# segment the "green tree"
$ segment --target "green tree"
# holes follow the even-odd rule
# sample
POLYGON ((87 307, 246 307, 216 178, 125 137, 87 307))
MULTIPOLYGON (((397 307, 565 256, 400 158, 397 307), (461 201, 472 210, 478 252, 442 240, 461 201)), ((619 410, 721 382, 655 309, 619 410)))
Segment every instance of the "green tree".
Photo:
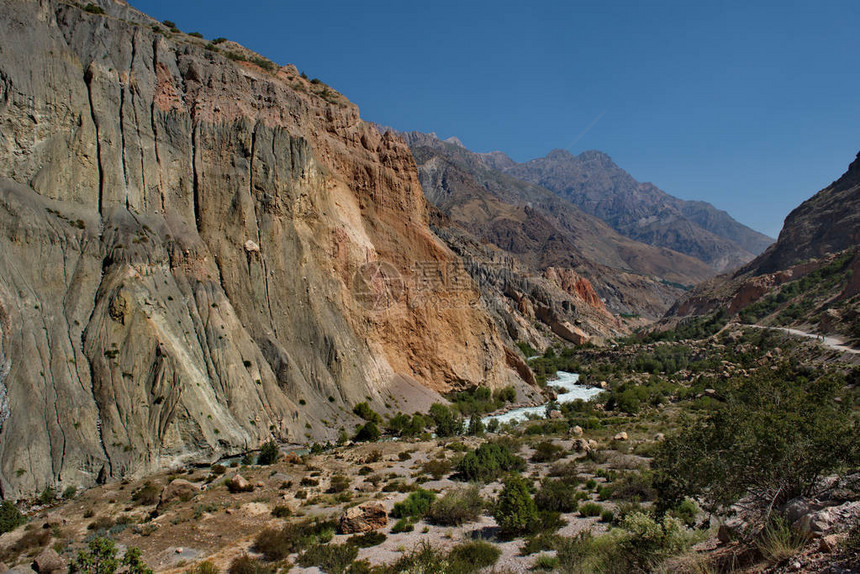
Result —
POLYGON ((84 574, 114 574, 121 562, 116 558, 117 550, 114 543, 111 539, 103 537, 96 537, 89 542, 87 549, 79 551, 77 556, 72 565, 72 571, 84 574))
POLYGON ((462 434, 463 428, 463 424, 462 420, 457 412, 446 405, 439 403, 435 403, 430 408, 429 414, 436 426, 436 433, 437 437, 448 437, 462 434))
POLYGON ((468 434, 472 436, 476 436, 483 435, 485 431, 485 426, 478 414, 473 414, 470 419, 468 427, 468 434))
POLYGON ((354 437, 356 441, 369 442, 373 442, 379 439, 382 433, 374 422, 370 421, 365 424, 366 425, 361 426, 354 437))
POLYGON ((274 440, 270 440, 261 447, 257 460, 257 465, 270 465, 277 462, 280 452, 277 444, 274 440))
POLYGON ((11 502, 7 500, 2 502, 0 505, 0 534, 7 532, 11 532, 26 521, 24 517, 15 505, 11 502))
POLYGON ((525 533, 533 529, 538 520, 538 513, 536 505, 529 492, 528 482, 519 475, 509 475, 504 481, 504 486, 499 496, 494 511, 494 516, 501 530, 502 534, 507 536, 525 533))
POLYGON ((122 564, 127 568, 127 574, 153 574, 153 570, 144 563, 141 557, 141 549, 134 547, 129 547, 122 560, 122 564))
POLYGON ((382 424, 382 417, 371 408, 367 402, 360 402, 354 406, 353 413, 360 417, 366 421, 378 424, 382 424))
POLYGON ((812 380, 784 364, 778 371, 762 370, 750 377, 730 382, 725 405, 698 421, 684 421, 679 432, 662 443, 653 461, 659 509, 664 511, 675 507, 688 497, 700 500, 708 510, 715 512, 728 507, 743 497, 764 514, 798 495, 812 496, 820 485, 820 477, 858 463, 857 427, 846 401, 835 401, 845 383, 841 376, 825 375, 812 380))

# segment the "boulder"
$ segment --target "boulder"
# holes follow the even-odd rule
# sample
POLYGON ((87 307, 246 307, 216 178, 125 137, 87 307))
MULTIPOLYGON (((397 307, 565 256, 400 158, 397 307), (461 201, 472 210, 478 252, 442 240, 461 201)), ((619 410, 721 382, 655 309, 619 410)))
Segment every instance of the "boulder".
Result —
POLYGON ((578 425, 577 425, 573 427, 572 431, 574 435, 582 437, 583 433, 583 429, 578 425))
POLYGON ((562 419, 563 415, 560 411, 556 410, 552 410, 549 414, 549 418, 552 419, 562 419))
POLYGON ((594 448, 584 439, 581 438, 574 440, 572 445, 572 449, 577 452, 590 452, 594 448))
POLYGON ((386 526, 388 522, 388 517, 384 506, 381 502, 375 501, 370 501, 355 507, 347 509, 344 514, 340 517, 338 531, 341 534, 349 534, 365 532, 375 530, 386 526))
POLYGON ((167 485, 162 490, 160 497, 159 505, 166 504, 176 499, 180 499, 187 500, 197 494, 200 490, 197 486, 185 479, 178 478, 173 480, 167 485))
POLYGON ((228 488, 231 492, 235 493, 240 492, 248 492, 254 489, 252 484, 239 474, 235 474, 230 480, 228 484, 228 488))
POLYGON ((618 433, 614 436, 614 440, 617 441, 627 441, 628 439, 628 434, 623 431, 618 433))
POLYGON ((34 560, 34 564, 36 571, 40 574, 47 574, 63 572, 67 571, 67 565, 64 559, 52 548, 47 548, 40 553, 34 560))
POLYGON ((658 442, 661 442, 665 440, 665 436, 664 433, 656 433, 654 436, 654 440, 658 442))
POLYGON ((783 508, 782 512, 788 522, 792 524, 796 523, 804 516, 810 512, 810 506, 808 501, 804 497, 799 497, 789 501, 783 508))

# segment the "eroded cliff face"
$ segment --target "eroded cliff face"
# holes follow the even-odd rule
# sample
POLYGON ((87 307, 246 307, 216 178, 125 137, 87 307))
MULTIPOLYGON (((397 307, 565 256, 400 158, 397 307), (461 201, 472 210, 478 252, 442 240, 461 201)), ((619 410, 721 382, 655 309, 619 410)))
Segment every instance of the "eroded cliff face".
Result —
POLYGON ((154 31, 155 21, 121 3, 99 2, 106 14, 94 14, 55 0, 0 0, 0 339, 0 495, 11 499, 47 486, 77 486, 148 471, 183 458, 213 458, 259 445, 271 436, 292 441, 333 438, 340 428, 353 429, 352 403, 370 399, 376 408, 410 409, 409 399, 468 385, 504 386, 516 377, 494 324, 474 302, 479 297, 472 283, 438 291, 417 276, 456 264, 456 258, 431 232, 414 162, 406 145, 360 120, 356 106, 325 86, 306 82, 292 66, 271 72, 224 58, 224 51, 246 52, 229 42, 218 54, 193 37, 154 31))

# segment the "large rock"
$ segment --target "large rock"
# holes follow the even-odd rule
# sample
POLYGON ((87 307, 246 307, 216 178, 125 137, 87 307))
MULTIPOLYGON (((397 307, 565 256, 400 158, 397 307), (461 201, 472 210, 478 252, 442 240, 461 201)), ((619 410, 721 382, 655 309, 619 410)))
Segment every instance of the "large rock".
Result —
POLYGON ((236 474, 229 480, 228 484, 228 488, 230 492, 235 493, 248 492, 254 490, 254 485, 247 480, 239 474, 236 474))
POLYGON ((377 501, 372 501, 347 509, 340 519, 338 530, 339 534, 350 534, 370 531, 378 529, 387 525, 388 521, 387 513, 383 504, 377 501))
POLYGON ((67 565, 65 561, 56 551, 51 548, 47 548, 40 553, 34 560, 35 570, 41 574, 51 574, 64 573, 67 569, 67 565))
POLYGON ((191 498, 197 494, 200 490, 196 485, 184 479, 177 478, 173 480, 167 485, 162 490, 160 497, 159 505, 166 504, 176 499, 181 499, 186 500, 191 498))

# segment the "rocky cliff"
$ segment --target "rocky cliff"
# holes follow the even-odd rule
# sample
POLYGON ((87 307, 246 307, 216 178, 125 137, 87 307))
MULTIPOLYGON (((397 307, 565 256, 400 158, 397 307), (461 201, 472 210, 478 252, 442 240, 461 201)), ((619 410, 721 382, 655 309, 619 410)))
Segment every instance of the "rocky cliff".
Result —
POLYGON ((860 340, 860 283, 857 278, 860 268, 860 154, 843 176, 799 206, 788 215, 776 243, 755 259, 733 274, 720 276, 698 286, 678 301, 667 314, 665 322, 670 324, 684 317, 708 314, 720 310, 747 323, 797 327, 816 333, 839 335, 847 339, 860 340))
POLYGON ((652 184, 638 182, 628 173, 615 164, 609 156, 597 151, 588 151, 576 156, 564 150, 554 150, 545 157, 532 160, 526 163, 506 162, 497 155, 485 155, 487 162, 518 178, 543 186, 575 204, 586 212, 602 219, 623 235, 650 245, 665 247, 698 258, 720 272, 732 270, 749 261, 762 252, 774 240, 737 222, 726 213, 705 202, 682 200, 667 194, 652 184))
MULTIPOLYGON (((456 251, 480 267, 505 263, 509 281, 516 277, 520 279, 504 301, 497 299, 505 290, 485 295, 487 299, 497 301, 498 307, 511 310, 550 307, 556 310, 550 324, 566 321, 584 330, 589 336, 603 338, 623 333, 639 322, 630 316, 659 317, 683 291, 683 286, 697 283, 711 276, 714 271, 697 259, 675 252, 637 242, 619 234, 598 218, 588 214, 548 190, 518 179, 488 165, 487 157, 496 157, 503 163, 504 154, 488 155, 473 153, 460 144, 441 140, 431 134, 412 132, 401 134, 410 146, 418 164, 420 179, 426 198, 444 215, 433 222, 434 230, 456 251), (570 287, 576 281, 586 281, 593 296, 570 287), (565 272, 580 278, 573 280, 561 279, 565 272)), ((505 330, 540 347, 540 337, 522 326, 534 321, 527 312, 514 320, 505 318, 505 330)))
POLYGON ((0 0, 0 305, 0 495, 13 498, 49 486, 79 486, 148 471, 183 458, 212 458, 254 447, 271 437, 297 442, 334 437, 340 428, 353 429, 352 403, 370 399, 376 409, 410 409, 413 398, 475 384, 504 385, 515 379, 511 357, 489 316, 473 303, 479 297, 473 282, 449 290, 422 278, 456 264, 458 258, 432 234, 415 164, 406 144, 360 120, 357 108, 328 86, 303 79, 292 66, 281 68, 231 42, 216 45, 169 30, 123 3, 104 0, 86 7, 57 0, 0 0))

